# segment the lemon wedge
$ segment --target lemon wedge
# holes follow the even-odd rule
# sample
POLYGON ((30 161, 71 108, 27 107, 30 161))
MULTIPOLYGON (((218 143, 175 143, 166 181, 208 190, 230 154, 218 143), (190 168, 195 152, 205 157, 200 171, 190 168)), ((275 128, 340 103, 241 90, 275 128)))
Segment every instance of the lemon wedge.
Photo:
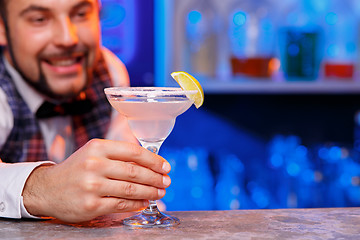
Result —
POLYGON ((192 95, 188 96, 190 99, 194 101, 194 104, 196 108, 198 108, 203 104, 204 100, 204 93, 202 88, 200 84, 194 77, 187 73, 182 71, 181 71, 170 73, 173 78, 180 86, 183 90, 197 90, 197 93, 192 95))

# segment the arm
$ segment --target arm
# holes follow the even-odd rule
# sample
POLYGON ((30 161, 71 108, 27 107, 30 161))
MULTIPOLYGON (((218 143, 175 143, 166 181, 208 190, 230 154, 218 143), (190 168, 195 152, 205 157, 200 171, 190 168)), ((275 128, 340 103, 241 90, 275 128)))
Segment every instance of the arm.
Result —
POLYGON ((161 157, 135 144, 116 141, 93 139, 63 162, 57 165, 39 167, 32 172, 25 185, 23 193, 24 205, 30 214, 38 216, 51 216, 69 222, 77 222, 89 220, 101 215, 112 213, 138 210, 146 207, 148 203, 147 199, 157 200, 165 196, 165 188, 170 185, 170 178, 166 175, 170 170, 170 165, 161 157))
MULTIPOLYGON (((50 162, 25 163, 21 163, 11 164, 3 163, 0 158, 0 217, 16 218, 27 217, 31 217, 26 211, 23 206, 21 194, 26 180, 29 175, 33 169, 43 164, 50 164, 50 162)), ((7 138, 10 133, 13 126, 13 117, 11 109, 8 104, 6 96, 2 89, 0 87, 0 115, 2 116, 0 119, 0 149, 2 148, 7 138)))
POLYGON ((25 163, 7 164, 0 161, 0 217, 15 218, 27 217, 31 217, 26 211, 26 210, 21 208, 22 203, 22 199, 21 195, 22 193, 23 187, 27 178, 33 169, 43 164, 52 164, 49 162, 25 163))

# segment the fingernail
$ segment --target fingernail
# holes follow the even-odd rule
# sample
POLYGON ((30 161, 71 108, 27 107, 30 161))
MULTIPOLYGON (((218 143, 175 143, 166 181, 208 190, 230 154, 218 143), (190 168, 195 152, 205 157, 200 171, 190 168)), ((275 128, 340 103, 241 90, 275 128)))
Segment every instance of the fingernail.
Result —
POLYGON ((163 176, 163 184, 166 188, 167 187, 170 185, 171 181, 171 180, 169 176, 163 176))
POLYGON ((170 164, 168 162, 164 162, 162 168, 166 173, 169 172, 170 172, 171 168, 170 164))
POLYGON ((165 190, 163 189, 158 189, 158 195, 161 199, 165 194, 165 190))

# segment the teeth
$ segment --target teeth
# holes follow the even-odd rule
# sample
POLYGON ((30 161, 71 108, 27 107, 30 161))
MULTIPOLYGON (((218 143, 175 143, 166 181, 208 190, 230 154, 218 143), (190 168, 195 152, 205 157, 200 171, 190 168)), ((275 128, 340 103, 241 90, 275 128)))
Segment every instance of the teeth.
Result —
POLYGON ((51 60, 49 61, 51 65, 58 66, 69 66, 75 64, 77 62, 76 59, 65 59, 63 60, 51 60))

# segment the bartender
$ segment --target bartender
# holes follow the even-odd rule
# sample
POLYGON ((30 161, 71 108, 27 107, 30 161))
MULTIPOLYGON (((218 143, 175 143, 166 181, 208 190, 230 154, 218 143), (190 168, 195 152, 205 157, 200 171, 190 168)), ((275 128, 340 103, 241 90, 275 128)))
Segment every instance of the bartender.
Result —
POLYGON ((101 46, 99 16, 100 3, 96 0, 0 0, 0 88, 0 200, 0 217, 13 218, 24 218, 54 217, 67 222, 77 222, 89 220, 105 214, 138 210, 145 208, 148 204, 148 199, 156 200, 162 198, 171 181, 169 177, 170 165, 165 159, 139 146, 122 117, 113 112, 103 92, 104 87, 115 86, 124 86, 129 84, 127 72, 124 66, 112 53, 101 46))

